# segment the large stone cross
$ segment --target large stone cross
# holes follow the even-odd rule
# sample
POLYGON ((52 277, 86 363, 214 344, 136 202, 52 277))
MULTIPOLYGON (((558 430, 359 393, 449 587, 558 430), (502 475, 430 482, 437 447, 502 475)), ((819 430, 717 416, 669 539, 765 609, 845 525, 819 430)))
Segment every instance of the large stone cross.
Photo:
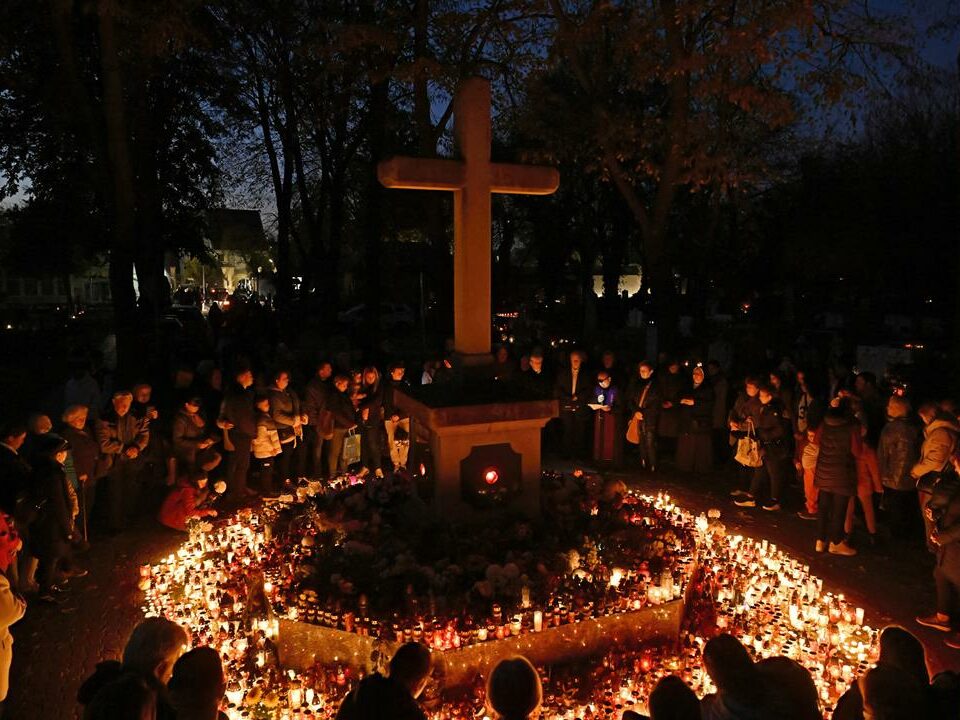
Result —
POLYGON ((453 191, 454 195, 454 307, 455 349, 467 365, 482 363, 489 359, 491 327, 491 193, 545 195, 553 193, 559 185, 559 173, 555 168, 490 162, 491 128, 490 82, 482 78, 470 78, 463 82, 457 91, 454 108, 454 133, 460 160, 396 157, 381 162, 378 167, 378 179, 386 188, 453 191))

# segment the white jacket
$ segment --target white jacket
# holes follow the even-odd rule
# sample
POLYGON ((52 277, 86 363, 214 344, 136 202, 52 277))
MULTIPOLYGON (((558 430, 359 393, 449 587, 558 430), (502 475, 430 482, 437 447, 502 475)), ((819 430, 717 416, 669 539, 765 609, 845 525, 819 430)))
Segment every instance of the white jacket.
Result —
POLYGON ((9 674, 13 656, 13 637, 8 628, 23 617, 26 609, 26 603, 12 592, 9 581, 5 575, 0 574, 0 702, 6 699, 9 687, 9 674))

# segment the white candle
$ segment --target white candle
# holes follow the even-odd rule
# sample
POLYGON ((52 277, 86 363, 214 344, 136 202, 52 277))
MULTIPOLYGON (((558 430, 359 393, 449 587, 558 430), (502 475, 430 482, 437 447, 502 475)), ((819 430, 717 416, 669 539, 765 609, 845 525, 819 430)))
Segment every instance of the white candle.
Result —
POLYGON ((543 619, 543 613, 539 610, 535 610, 533 617, 533 621, 534 631, 538 632, 542 631, 543 619))

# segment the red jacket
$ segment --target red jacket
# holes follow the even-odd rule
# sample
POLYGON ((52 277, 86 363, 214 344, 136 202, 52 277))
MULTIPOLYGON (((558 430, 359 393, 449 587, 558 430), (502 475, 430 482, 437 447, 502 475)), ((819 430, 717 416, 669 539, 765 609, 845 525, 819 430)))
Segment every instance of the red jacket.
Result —
POLYGON ((187 531, 186 523, 188 519, 195 517, 202 517, 208 515, 211 511, 204 509, 197 509, 199 505, 207 495, 207 490, 198 491, 192 484, 186 483, 178 486, 169 493, 161 506, 158 516, 159 522, 170 528, 182 531, 187 531))

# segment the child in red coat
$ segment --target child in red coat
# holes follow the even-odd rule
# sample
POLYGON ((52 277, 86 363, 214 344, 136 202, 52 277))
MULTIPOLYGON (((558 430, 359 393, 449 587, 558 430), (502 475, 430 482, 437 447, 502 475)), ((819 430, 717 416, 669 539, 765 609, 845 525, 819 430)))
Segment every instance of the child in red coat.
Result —
POLYGON ((207 475, 201 471, 195 471, 181 478, 176 487, 168 494, 161 507, 158 517, 159 522, 170 528, 181 531, 187 531, 187 522, 190 518, 205 517, 216 517, 217 511, 204 505, 210 494, 207 475))

